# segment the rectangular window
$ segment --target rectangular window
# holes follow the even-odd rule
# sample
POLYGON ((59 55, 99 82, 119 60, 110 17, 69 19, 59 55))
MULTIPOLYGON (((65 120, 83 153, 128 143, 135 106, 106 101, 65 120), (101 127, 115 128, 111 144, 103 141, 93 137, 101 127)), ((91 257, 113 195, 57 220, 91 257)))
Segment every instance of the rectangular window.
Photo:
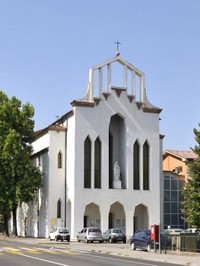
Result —
POLYGON ((165 202, 169 202, 170 200, 170 191, 164 191, 164 200, 165 202))
POLYGON ((177 196, 177 191, 171 191, 171 201, 173 202, 177 202, 178 197, 177 196))
POLYGON ((170 213, 170 203, 164 203, 164 213, 170 213))
POLYGON ((170 190, 170 180, 168 179, 164 179, 164 190, 170 190))
POLYGON ((172 178, 171 183, 171 190, 173 190, 177 191, 177 180, 173 180, 172 178))
POLYGON ((183 199, 181 191, 184 185, 184 180, 173 176, 164 176, 164 227, 167 228, 167 226, 182 228, 184 227, 184 221, 180 219, 181 210, 182 206, 181 207, 181 202, 183 199))
POLYGON ((173 213, 177 214, 178 212, 178 204, 176 203, 171 203, 171 213, 173 213))

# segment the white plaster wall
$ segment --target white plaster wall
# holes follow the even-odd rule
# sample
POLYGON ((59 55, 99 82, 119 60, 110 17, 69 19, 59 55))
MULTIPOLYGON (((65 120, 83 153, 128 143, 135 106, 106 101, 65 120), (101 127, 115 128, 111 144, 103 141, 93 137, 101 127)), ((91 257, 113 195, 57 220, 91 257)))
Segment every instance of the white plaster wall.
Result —
POLYGON ((46 134, 36 140, 32 143, 33 149, 33 154, 35 154, 49 147, 49 133, 46 133, 46 134))
POLYGON ((48 234, 52 224, 51 224, 53 220, 57 219, 57 203, 60 198, 61 200, 61 219, 63 220, 63 224, 64 226, 65 213, 64 209, 65 203, 65 131, 55 131, 51 130, 53 131, 49 131, 49 138, 50 136, 49 145, 49 180, 49 191, 48 198, 44 199, 48 202, 43 202, 43 204, 47 204, 48 208, 48 218, 47 222, 48 228, 48 234), (61 152, 62 156, 62 168, 58 168, 58 153, 61 152))
MULTIPOLYGON (((82 229, 84 212, 87 204, 94 203, 99 207, 101 218, 101 228, 104 232, 108 226, 108 218, 110 207, 113 203, 118 202, 124 207, 126 222, 126 233, 128 237, 133 234, 133 218, 136 205, 142 204, 147 207, 149 218, 149 224, 158 224, 160 220, 160 188, 161 160, 160 153, 161 151, 159 133, 159 115, 152 113, 146 113, 138 109, 134 101, 130 102, 125 91, 118 97, 115 91, 111 90, 111 93, 106 101, 103 96, 101 102, 93 108, 87 107, 74 107, 74 115, 67 119, 67 139, 64 131, 50 131, 33 143, 34 153, 35 154, 47 148, 49 148, 43 157, 43 163, 42 170, 44 173, 44 180, 45 186, 39 190, 39 201, 19 211, 20 218, 22 221, 27 214, 28 220, 28 228, 27 233, 31 236, 38 236, 48 237, 52 219, 57 219, 57 202, 60 197, 62 204, 62 219, 67 221, 67 226, 70 230, 72 239, 82 229), (109 140, 109 126, 111 117, 118 113, 124 120, 125 128, 124 169, 126 180, 127 189, 109 189, 109 162, 108 158, 109 140), (94 141, 99 136, 102 143, 102 189, 94 189, 94 174, 92 170, 92 188, 88 189, 83 189, 84 173, 84 141, 89 134, 92 144, 92 154, 94 154, 94 141), (148 140, 150 151, 150 191, 141 191, 133 190, 133 145, 136 140, 141 144, 141 157, 142 155, 142 146, 146 140, 148 140), (65 164, 66 162, 67 194, 67 204, 66 217, 64 217, 65 185, 65 164), (57 156, 60 150, 62 152, 63 162, 63 167, 58 170, 57 163, 57 156), (39 215, 39 233, 37 228, 38 211, 38 205, 40 210, 39 215), (67 153, 65 159, 65 148, 67 148, 67 153)), ((23 224, 20 229, 20 234, 24 235, 23 224)), ((92 156, 92 169, 94 168, 94 156, 92 156)), ((142 164, 141 166, 141 177, 142 175, 142 164)))
MULTIPOLYGON (((66 161, 67 167, 66 165, 67 177, 67 205, 66 216, 67 226, 72 236, 74 236, 74 227, 73 225, 78 221, 75 218, 74 214, 75 210, 75 192, 77 191, 78 194, 78 188, 75 187, 75 178, 74 180, 75 172, 75 127, 75 123, 74 116, 73 116, 68 119, 67 128, 67 156, 66 161)), ((77 162, 76 163, 76 168, 80 168, 77 162)))
POLYGON ((22 202, 22 205, 18 207, 17 213, 17 217, 18 235, 21 236, 25 236, 25 217, 27 220, 27 233, 26 231, 27 236, 36 237, 48 237, 49 232, 48 225, 49 225, 48 218, 48 212, 49 204, 48 206, 49 184, 49 174, 48 167, 49 169, 48 156, 48 152, 41 154, 40 155, 40 166, 38 165, 43 173, 43 184, 42 186, 37 193, 36 192, 35 198, 33 201, 26 204, 22 202))
MULTIPOLYGON (((135 208, 138 204, 143 204, 148 208, 149 214, 149 223, 159 223, 160 217, 159 188, 160 190, 160 156, 159 133, 159 115, 154 113, 146 113, 138 109, 134 101, 132 103, 128 100, 126 92, 122 92, 119 99, 114 90, 111 93, 106 101, 103 97, 99 104, 93 108, 85 107, 75 107, 75 125, 72 127, 75 128, 75 148, 74 150, 76 155, 75 160, 76 164, 74 169, 75 171, 75 187, 76 189, 74 201, 74 221, 77 221, 74 225, 74 236, 79 231, 83 225, 83 216, 86 205, 92 202, 100 206, 101 215, 105 217, 108 213, 103 213, 103 205, 109 206, 117 201, 121 202, 127 213, 127 217, 133 217, 135 208), (126 138, 125 155, 125 164, 127 183, 127 190, 121 190, 108 189, 108 162, 109 129, 110 117, 117 113, 124 117, 126 138), (89 134, 93 145, 96 138, 99 136, 102 142, 102 189, 93 189, 93 185, 94 175, 92 171, 92 189, 83 189, 84 158, 83 154, 84 150, 84 141, 89 134), (150 147, 150 191, 136 191, 132 189, 133 157, 133 145, 137 138, 142 146, 147 139, 150 147)), ((132 234, 133 228, 133 223, 130 219, 126 221, 127 225, 127 235, 132 234)), ((103 222, 101 230, 105 231, 106 222, 103 222)), ((92 156, 92 169, 94 164, 92 156)), ((94 148, 92 144, 92 155, 94 148)))
POLYGON ((37 205, 36 208, 37 209, 36 214, 36 220, 38 221, 39 218, 39 229, 36 225, 37 231, 37 236, 42 237, 48 237, 49 234, 48 229, 48 212, 49 208, 50 208, 48 199, 49 195, 49 152, 45 152, 44 154, 40 155, 40 164, 41 162, 40 168, 43 174, 43 184, 41 188, 39 190, 36 197, 37 198, 36 205, 37 205))

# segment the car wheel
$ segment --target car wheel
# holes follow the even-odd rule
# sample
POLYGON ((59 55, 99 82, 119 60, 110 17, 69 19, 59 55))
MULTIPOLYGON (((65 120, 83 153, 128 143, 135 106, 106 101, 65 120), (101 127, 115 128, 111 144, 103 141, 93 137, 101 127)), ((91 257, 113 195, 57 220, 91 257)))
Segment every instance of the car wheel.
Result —
POLYGON ((85 241, 85 243, 88 243, 89 242, 86 236, 85 241))
POLYGON ((126 240, 123 240, 123 243, 126 243, 126 240))
POLYGON ((99 243, 103 243, 105 241, 100 240, 102 241, 99 241, 99 243))
POLYGON ((112 243, 113 242, 112 238, 109 238, 109 243, 112 243))
POLYGON ((133 241, 131 244, 131 248, 132 250, 136 250, 135 243, 133 241))
POLYGON ((81 239, 77 238, 77 241, 80 242, 80 240, 81 239))
POLYGON ((147 244, 147 252, 150 252, 151 250, 151 245, 149 244, 147 244))
POLYGON ((70 242, 70 237, 66 240, 69 242, 70 242))
POLYGON ((58 241, 58 239, 56 235, 55 237, 55 241, 58 241))

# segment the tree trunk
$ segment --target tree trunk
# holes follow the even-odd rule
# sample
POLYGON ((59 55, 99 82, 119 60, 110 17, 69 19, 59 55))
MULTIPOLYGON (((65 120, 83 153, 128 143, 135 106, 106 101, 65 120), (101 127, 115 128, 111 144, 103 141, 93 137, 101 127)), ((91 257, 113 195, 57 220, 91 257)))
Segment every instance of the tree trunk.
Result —
POLYGON ((8 217, 7 219, 6 215, 4 215, 4 234, 8 236, 9 236, 8 223, 8 217))
POLYGON ((17 204, 14 204, 13 209, 13 234, 16 236, 18 236, 17 231, 17 204))

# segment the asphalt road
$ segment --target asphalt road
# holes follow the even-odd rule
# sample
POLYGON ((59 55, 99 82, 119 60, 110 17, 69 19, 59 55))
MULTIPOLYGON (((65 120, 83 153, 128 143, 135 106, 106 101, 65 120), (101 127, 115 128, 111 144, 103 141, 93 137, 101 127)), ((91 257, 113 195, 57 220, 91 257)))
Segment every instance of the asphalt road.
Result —
POLYGON ((110 254, 102 254, 84 250, 72 248, 74 249, 70 249, 70 245, 66 248, 62 248, 58 245, 46 245, 30 244, 26 242, 19 242, 3 240, 0 240, 0 266, 36 266, 36 264, 39 266, 50 266, 52 265, 67 266, 128 266, 132 265, 133 266, 173 266, 173 264, 162 263, 153 261, 153 262, 141 259, 130 258, 108 255, 110 254))

